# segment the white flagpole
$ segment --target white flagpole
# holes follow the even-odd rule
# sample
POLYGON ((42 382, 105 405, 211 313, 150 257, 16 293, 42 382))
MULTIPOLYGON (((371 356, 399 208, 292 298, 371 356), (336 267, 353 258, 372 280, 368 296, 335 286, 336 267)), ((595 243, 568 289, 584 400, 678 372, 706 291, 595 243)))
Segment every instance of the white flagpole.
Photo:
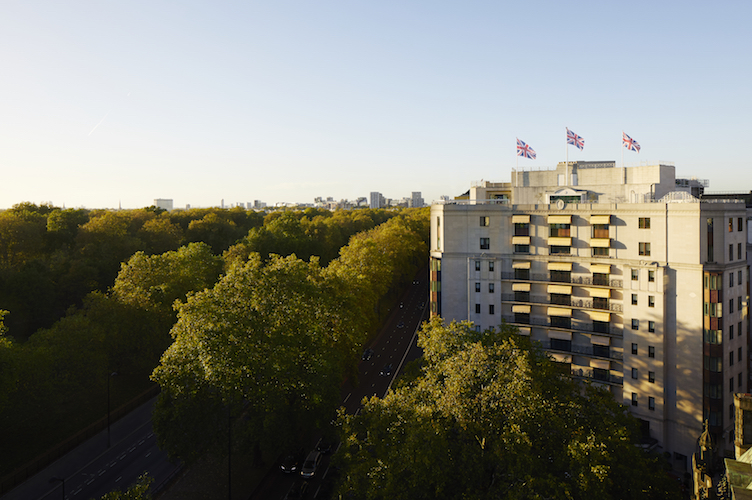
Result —
POLYGON ((569 172, 568 151, 568 143, 565 139, 565 147, 566 153, 565 155, 566 161, 565 160, 566 165, 566 185, 568 186, 570 185, 569 172))
POLYGON ((624 163, 623 156, 624 144, 623 145, 624 138, 624 134, 622 130, 623 136, 622 135, 621 153, 621 167, 624 168, 624 163))

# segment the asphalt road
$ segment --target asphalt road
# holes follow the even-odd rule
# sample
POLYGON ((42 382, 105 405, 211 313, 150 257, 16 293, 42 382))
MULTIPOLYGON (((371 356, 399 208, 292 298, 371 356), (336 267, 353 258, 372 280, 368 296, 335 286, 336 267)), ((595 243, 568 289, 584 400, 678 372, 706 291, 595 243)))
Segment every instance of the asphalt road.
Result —
MULTIPOLYGON (((402 297, 400 302, 394 309, 377 337, 363 349, 371 349, 373 353, 370 359, 361 361, 359 367, 359 379, 356 387, 349 381, 342 386, 342 404, 348 414, 356 414, 362 407, 363 398, 373 396, 384 397, 406 362, 421 357, 420 349, 416 346, 417 331, 422 321, 428 317, 428 277, 426 271, 422 271, 402 297), (388 365, 392 366, 391 374, 387 376, 379 374, 388 365)), ((299 477, 297 473, 285 474, 276 466, 264 479, 249 500, 282 499, 299 477)), ((305 497, 317 499, 325 497, 320 489, 325 478, 329 473, 329 464, 332 454, 326 454, 319 469, 322 472, 308 482, 308 490, 305 497)), ((308 445, 303 447, 305 452, 315 449, 320 436, 316 436, 308 445)))

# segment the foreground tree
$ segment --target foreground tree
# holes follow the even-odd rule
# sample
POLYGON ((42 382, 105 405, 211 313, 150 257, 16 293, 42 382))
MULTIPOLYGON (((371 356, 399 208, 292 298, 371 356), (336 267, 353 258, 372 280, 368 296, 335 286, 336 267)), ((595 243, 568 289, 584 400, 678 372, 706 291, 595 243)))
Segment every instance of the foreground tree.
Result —
POLYGON ((425 363, 421 376, 387 395, 384 399, 371 398, 358 416, 340 414, 339 419, 344 441, 342 459, 344 471, 340 494, 356 494, 358 498, 433 499, 549 498, 553 499, 604 498, 673 498, 679 492, 658 461, 635 446, 637 423, 606 391, 582 386, 558 374, 555 364, 527 340, 505 325, 501 331, 474 332, 470 323, 445 325, 435 318, 422 331, 418 340, 425 353, 425 363))

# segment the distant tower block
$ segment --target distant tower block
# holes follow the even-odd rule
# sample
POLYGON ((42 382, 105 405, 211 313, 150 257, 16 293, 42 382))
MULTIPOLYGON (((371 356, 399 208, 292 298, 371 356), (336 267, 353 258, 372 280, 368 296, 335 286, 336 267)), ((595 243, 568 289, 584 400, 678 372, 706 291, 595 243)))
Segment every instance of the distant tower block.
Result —
POLYGON ((155 199, 154 202, 154 206, 169 211, 173 210, 173 200, 171 199, 155 199))

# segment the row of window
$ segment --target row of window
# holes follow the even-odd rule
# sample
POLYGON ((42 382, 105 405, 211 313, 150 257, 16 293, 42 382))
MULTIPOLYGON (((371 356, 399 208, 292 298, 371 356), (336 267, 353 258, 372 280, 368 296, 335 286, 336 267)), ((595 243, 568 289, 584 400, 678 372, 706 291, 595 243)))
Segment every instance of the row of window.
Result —
MULTIPOLYGON (((737 260, 741 260, 743 259, 742 252, 742 243, 737 243, 737 260)), ((735 260, 734 259, 734 246, 733 244, 729 244, 729 261, 735 260)))
MULTIPOLYGON (((488 304, 488 314, 493 315, 495 314, 495 309, 494 304, 490 304, 489 306, 488 304)), ((476 315, 481 313, 481 304, 479 304, 475 303, 475 311, 476 315)))
MULTIPOLYGON (((722 308, 722 304, 713 302, 704 302, 704 316, 717 317, 723 317, 722 308)), ((734 313, 735 309, 735 302, 737 311, 742 311, 743 305, 743 301, 740 295, 736 300, 732 299, 729 299, 728 306, 728 314, 734 313)))
MULTIPOLYGON (((648 297, 648 307, 655 307, 655 296, 651 295, 649 296, 648 297)), ((632 294, 631 299, 631 304, 634 305, 638 305, 638 295, 636 294, 632 294)))
MULTIPOLYGON (((743 218, 739 217, 737 220, 737 230, 741 232, 742 230, 743 232, 743 218)), ((728 221, 728 232, 733 232, 734 224, 734 218, 729 218, 728 221)))
MULTIPOLYGON (((639 330, 639 326, 640 320, 638 319, 632 319, 631 322, 631 329, 634 330, 639 330)), ((655 332, 655 322, 653 321, 648 321, 648 332, 653 333, 655 332)), ((635 345, 634 343, 633 346, 635 345)))
MULTIPOLYGON (((722 362, 723 360, 721 356, 704 356, 704 369, 713 372, 722 372, 723 370, 722 362)), ((729 366, 733 366, 736 358, 736 362, 742 362, 743 356, 743 347, 739 347, 735 353, 732 349, 728 354, 729 360, 729 366)))
MULTIPOLYGON (((704 342, 710 344, 722 344, 722 330, 709 330, 705 329, 704 332, 704 342)), ((738 322, 736 326, 736 333, 738 337, 742 337, 743 333, 742 326, 742 322, 738 322)), ((735 335, 735 325, 731 324, 729 327, 729 340, 733 340, 735 335)))
MULTIPOLYGON (((632 379, 638 380, 639 379, 638 370, 637 368, 633 368, 631 369, 631 373, 632 379)), ((655 372, 653 371, 649 371, 648 374, 648 381, 651 383, 655 383, 655 372)))
MULTIPOLYGON (((631 346, 631 351, 632 355, 639 355, 639 347, 637 343, 632 343, 631 346)), ((651 358, 655 358, 655 347, 653 346, 648 346, 648 357, 651 358)))
MULTIPOLYGON (((655 398, 653 397, 649 397, 648 400, 648 406, 649 410, 655 410, 655 398)), ((634 392, 632 394, 631 405, 637 407, 638 405, 638 394, 634 392)))

